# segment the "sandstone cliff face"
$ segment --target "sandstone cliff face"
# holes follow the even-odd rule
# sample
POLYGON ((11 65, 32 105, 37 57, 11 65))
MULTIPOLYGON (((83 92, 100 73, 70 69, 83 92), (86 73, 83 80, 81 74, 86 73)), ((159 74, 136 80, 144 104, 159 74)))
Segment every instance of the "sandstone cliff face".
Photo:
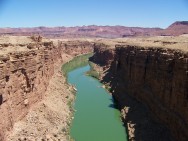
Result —
POLYGON ((62 50, 63 52, 69 55, 78 56, 76 55, 84 54, 90 52, 94 51, 93 50, 93 44, 92 42, 84 41, 70 41, 62 43, 61 42, 62 50))
MULTIPOLYGON (((56 46, 51 42, 43 42, 39 43, 33 43, 27 45, 28 51, 15 51, 5 54, 0 55, 0 114, 1 112, 0 121, 0 140, 3 140, 5 133, 6 132, 11 130, 15 122, 21 120, 27 113, 30 107, 37 102, 41 101, 48 86, 50 79, 54 72, 54 65, 57 60, 61 60, 63 62, 62 54, 63 54, 65 50, 65 46, 60 42, 56 46)), ((89 45, 83 43, 82 47, 79 47, 77 54, 87 53, 92 51, 92 47, 86 47, 89 45)), ((74 46, 69 46, 66 50, 71 55, 73 54, 69 50, 73 50, 74 46)), ((0 46, 4 49, 10 45, 7 46, 2 45, 0 46)))
POLYGON ((156 119, 163 123, 169 128, 176 140, 184 141, 188 139, 188 77, 187 73, 188 69, 188 55, 187 53, 175 50, 158 48, 147 48, 132 46, 125 46, 117 45, 115 49, 110 52, 106 50, 98 48, 95 49, 95 55, 93 58, 95 61, 109 64, 106 62, 112 62, 110 67, 109 72, 103 79, 104 81, 108 81, 112 88, 113 95, 118 102, 122 110, 125 105, 125 95, 128 94, 146 105, 156 119), (106 55, 107 54, 115 57, 109 59, 106 55))
POLYGON ((93 56, 92 59, 96 61, 95 62, 100 64, 100 65, 109 67, 115 56, 114 55, 114 50, 112 49, 108 49, 109 46, 102 43, 95 43, 94 46, 94 53, 95 53, 97 54, 93 56))
POLYGON ((0 121, 5 121, 0 123, 1 134, 4 134, 3 131, 10 130, 15 122, 23 118, 26 114, 30 106, 36 102, 41 100, 44 93, 48 85, 48 80, 49 82, 50 77, 53 73, 53 63, 57 58, 55 57, 61 57, 59 49, 54 47, 53 45, 47 45, 42 49, 34 51, 26 52, 27 53, 22 52, 18 53, 18 52, 8 54, 5 59, 3 58, 0 66, 1 74, 0 91, 2 100, 0 108, 1 114, 0 121))

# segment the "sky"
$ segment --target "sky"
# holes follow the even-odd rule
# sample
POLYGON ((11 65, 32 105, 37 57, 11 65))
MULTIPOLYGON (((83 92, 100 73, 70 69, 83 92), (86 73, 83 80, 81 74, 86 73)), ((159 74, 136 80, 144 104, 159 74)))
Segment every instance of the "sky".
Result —
POLYGON ((46 26, 50 27, 61 26, 72 26, 95 25, 119 25, 133 27, 157 27, 166 28, 171 24, 176 21, 188 21, 188 0, 0 0, 0 27, 29 27, 46 26))

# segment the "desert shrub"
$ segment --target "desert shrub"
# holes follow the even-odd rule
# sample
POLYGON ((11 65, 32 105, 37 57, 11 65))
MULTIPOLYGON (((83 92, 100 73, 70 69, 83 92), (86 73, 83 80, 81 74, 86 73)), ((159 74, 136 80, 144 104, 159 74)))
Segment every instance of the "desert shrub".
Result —
POLYGON ((39 36, 35 35, 32 35, 30 38, 35 42, 41 42, 42 40, 42 36, 38 35, 39 36))

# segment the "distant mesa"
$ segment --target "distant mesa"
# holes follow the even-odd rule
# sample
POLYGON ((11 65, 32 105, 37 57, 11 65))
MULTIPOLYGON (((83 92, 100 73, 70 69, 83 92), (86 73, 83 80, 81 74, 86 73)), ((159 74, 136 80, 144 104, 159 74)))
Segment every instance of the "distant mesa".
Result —
POLYGON ((21 35, 26 36, 30 36, 34 34, 39 34, 45 37, 50 38, 65 38, 86 37, 90 37, 111 38, 119 38, 126 37, 147 36, 178 36, 184 34, 188 34, 188 21, 177 21, 169 26, 169 27, 165 29, 157 28, 150 28, 136 27, 116 26, 93 26, 95 25, 87 26, 66 27, 44 27, 44 26, 29 28, 0 28, 0 35, 8 34, 9 35, 17 35, 17 36, 21 35))
POLYGON ((174 23, 170 26, 184 25, 187 25, 188 27, 188 21, 178 21, 174 23))
POLYGON ((164 29, 164 30, 160 32, 162 36, 163 35, 171 35, 176 36, 184 34, 188 34, 188 21, 178 21, 172 24, 166 29, 164 29))

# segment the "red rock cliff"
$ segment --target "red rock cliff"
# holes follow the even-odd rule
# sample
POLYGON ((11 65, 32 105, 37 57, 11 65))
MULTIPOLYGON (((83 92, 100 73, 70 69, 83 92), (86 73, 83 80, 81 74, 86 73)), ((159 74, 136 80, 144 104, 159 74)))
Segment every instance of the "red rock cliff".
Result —
POLYGON ((128 94, 146 105, 154 116, 157 119, 169 128, 172 134, 176 140, 186 141, 188 138, 188 56, 187 52, 182 52, 177 50, 157 48, 145 48, 137 46, 121 45, 116 45, 116 49, 110 51, 99 46, 94 48, 95 54, 93 60, 100 63, 109 65, 108 61, 111 62, 109 72, 103 79, 107 78, 112 88, 113 95, 118 102, 122 110, 125 102, 124 99, 126 94, 128 94))
MULTIPOLYGON (((41 42, 37 43, 28 44, 25 51, 13 51, 4 54, 0 54, 0 114, 1 112, 0 121, 0 140, 3 140, 6 131, 10 131, 16 121, 21 120, 27 113, 30 107, 37 102, 41 101, 47 88, 52 75, 54 72, 54 65, 58 59, 63 62, 62 55, 69 51, 69 55, 75 55, 80 54, 87 53, 92 51, 92 46, 89 42, 85 42, 77 43, 78 46, 77 49, 73 49, 76 47, 70 45, 67 49, 64 44, 59 41, 58 45, 54 45, 53 42, 41 42), (70 51, 74 50, 74 54, 70 51), (80 44, 83 46, 79 46, 80 44)), ((1 49, 8 50, 8 47, 14 45, 9 44, 5 47, 4 44, 0 44, 1 49)), ((66 44, 75 44, 70 42, 66 44)), ((23 45, 18 48, 23 48, 23 45)))

